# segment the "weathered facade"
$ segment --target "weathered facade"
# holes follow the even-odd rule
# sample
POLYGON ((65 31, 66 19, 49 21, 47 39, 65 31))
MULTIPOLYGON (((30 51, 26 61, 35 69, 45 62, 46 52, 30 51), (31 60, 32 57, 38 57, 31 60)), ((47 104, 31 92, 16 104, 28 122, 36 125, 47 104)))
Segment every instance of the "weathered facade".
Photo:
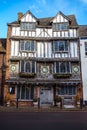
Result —
POLYGON ((22 13, 18 13, 18 20, 14 22, 8 24, 7 46, 7 61, 9 61, 8 66, 9 64, 9 71, 6 73, 7 79, 8 88, 11 95, 11 104, 14 105, 17 97, 19 100, 19 105, 33 105, 33 99, 35 98, 39 98, 40 100, 40 106, 51 105, 53 105, 54 100, 56 96, 58 96, 62 98, 63 107, 64 106, 73 106, 74 108, 77 98, 76 100, 77 95, 80 99, 82 96, 81 73, 80 68, 80 59, 78 29, 78 25, 76 19, 74 15, 65 16, 62 12, 59 12, 55 17, 45 18, 41 18, 39 19, 34 16, 30 11, 28 11, 23 15, 22 13))

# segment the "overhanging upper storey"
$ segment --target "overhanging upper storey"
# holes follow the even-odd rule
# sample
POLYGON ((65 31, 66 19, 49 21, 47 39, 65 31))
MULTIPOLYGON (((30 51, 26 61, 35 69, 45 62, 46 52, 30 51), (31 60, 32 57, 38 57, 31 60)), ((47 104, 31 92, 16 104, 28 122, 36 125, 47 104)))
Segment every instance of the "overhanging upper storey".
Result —
POLYGON ((78 25, 76 19, 74 15, 65 16, 62 12, 58 11, 60 12, 54 17, 44 18, 36 18, 30 11, 26 11, 28 12, 23 15, 22 13, 19 13, 18 18, 18 20, 14 22, 8 24, 8 27, 9 25, 12 29, 12 31, 10 37, 11 38, 13 39, 17 38, 21 39, 22 38, 23 40, 23 36, 25 38, 33 39, 31 38, 35 39, 36 38, 37 40, 42 39, 44 39, 42 38, 49 40, 47 39, 61 38, 59 39, 64 38, 78 38, 78 25))

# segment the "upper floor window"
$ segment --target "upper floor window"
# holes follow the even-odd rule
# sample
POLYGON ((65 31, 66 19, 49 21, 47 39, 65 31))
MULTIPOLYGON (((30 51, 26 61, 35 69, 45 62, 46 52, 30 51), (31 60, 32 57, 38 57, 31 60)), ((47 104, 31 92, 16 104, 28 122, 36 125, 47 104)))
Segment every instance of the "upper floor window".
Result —
POLYGON ((87 57, 87 42, 85 42, 85 54, 87 57))
POLYGON ((68 28, 68 23, 53 23, 53 31, 54 31, 67 30, 68 28))
POLYGON ((21 30, 35 30, 35 23, 31 23, 23 22, 21 24, 21 30))
POLYGON ((62 51, 68 51, 68 42, 66 41, 53 41, 53 51, 57 51, 55 52, 62 51))
POLYGON ((35 62, 22 61, 20 63, 20 72, 31 73, 35 73, 35 62))
POLYGON ((20 41, 20 50, 27 51, 34 51, 35 49, 35 42, 33 41, 20 41))
POLYGON ((70 62, 56 62, 56 73, 70 73, 70 62))

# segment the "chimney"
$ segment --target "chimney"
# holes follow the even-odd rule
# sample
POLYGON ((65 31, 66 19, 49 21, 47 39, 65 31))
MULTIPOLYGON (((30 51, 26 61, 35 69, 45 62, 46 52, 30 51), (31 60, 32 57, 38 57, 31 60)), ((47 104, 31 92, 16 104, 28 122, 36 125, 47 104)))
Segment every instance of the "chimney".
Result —
POLYGON ((18 12, 18 22, 20 20, 23 15, 23 13, 22 12, 18 12))

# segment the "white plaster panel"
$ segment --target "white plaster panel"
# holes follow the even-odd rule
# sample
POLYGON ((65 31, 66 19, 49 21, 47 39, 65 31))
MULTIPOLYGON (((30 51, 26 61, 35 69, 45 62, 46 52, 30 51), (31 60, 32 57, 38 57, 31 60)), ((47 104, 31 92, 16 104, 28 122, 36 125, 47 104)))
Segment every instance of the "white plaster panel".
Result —
POLYGON ((16 41, 14 43, 15 45, 15 49, 14 47, 15 51, 14 52, 15 56, 18 56, 19 50, 19 43, 20 42, 16 41))
POLYGON ((22 22, 36 22, 36 20, 30 13, 26 13, 26 15, 24 15, 21 19, 22 22))
POLYGON ((20 32, 21 36, 24 36, 24 31, 22 31, 20 32))
POLYGON ((20 27, 16 27, 16 36, 20 36, 20 27))
POLYGON ((73 42, 70 42, 70 45, 71 57, 74 57, 74 47, 73 42))
POLYGON ((15 34, 15 27, 12 27, 12 36, 16 35, 15 34))
POLYGON ((73 29, 69 29, 70 37, 73 37, 73 29))
POLYGON ((14 42, 15 41, 11 40, 11 56, 14 56, 14 42))

